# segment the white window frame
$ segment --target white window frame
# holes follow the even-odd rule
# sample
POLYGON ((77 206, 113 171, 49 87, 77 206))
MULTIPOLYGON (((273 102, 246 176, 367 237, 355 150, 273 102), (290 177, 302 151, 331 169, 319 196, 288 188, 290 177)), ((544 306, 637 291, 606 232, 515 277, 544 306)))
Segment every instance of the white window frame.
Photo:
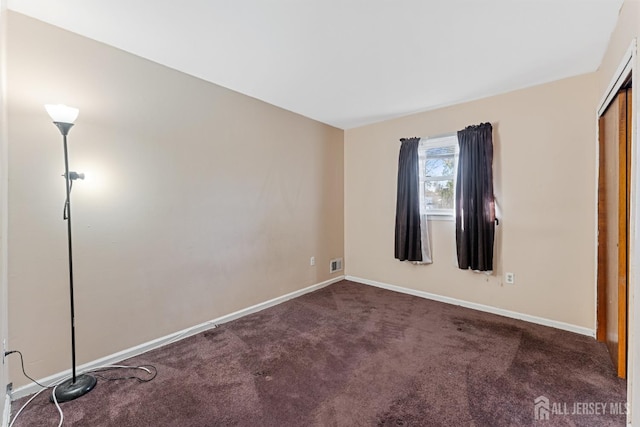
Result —
POLYGON ((421 215, 427 215, 427 219, 432 220, 453 220, 455 216, 455 208, 449 209, 425 210, 424 189, 425 181, 427 181, 425 174, 425 170, 426 154, 428 149, 452 146, 454 147, 454 168, 452 176, 444 176, 438 178, 453 179, 453 187, 455 190, 458 167, 459 146, 456 132, 450 134, 440 135, 435 137, 421 138, 418 149, 419 165, 419 187, 420 209, 421 215))

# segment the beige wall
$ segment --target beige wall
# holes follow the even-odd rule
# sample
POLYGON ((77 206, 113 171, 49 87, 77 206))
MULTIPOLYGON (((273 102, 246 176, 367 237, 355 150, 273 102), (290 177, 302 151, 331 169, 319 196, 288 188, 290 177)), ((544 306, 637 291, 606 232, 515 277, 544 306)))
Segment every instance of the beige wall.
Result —
MULTIPOLYGON (((638 359, 640 352, 640 340, 637 335, 640 330, 640 304, 638 288, 640 284, 640 252, 637 239, 640 207, 640 185, 638 185, 638 176, 640 152, 638 141, 638 120, 639 104, 637 100, 640 64, 636 55, 636 60, 634 64, 634 81, 633 85, 635 93, 633 123, 634 133, 632 140, 634 145, 632 152, 631 228, 630 232, 631 238, 630 244, 629 265, 630 273, 628 335, 628 389, 627 398, 631 405, 631 413, 628 417, 628 421, 635 425, 640 425, 640 393, 637 389, 640 382, 640 365, 638 359)), ((622 7, 616 27, 611 37, 609 45, 597 73, 597 93, 600 102, 603 97, 633 39, 640 35, 640 2, 636 0, 626 0, 622 7)))
MULTIPOLYGON (((8 182, 7 171, 7 151, 8 147, 7 136, 7 109, 5 80, 6 74, 6 65, 5 50, 7 23, 6 0, 0 0, 0 351, 4 352, 1 343, 8 338, 7 321, 8 314, 7 303, 7 233, 7 186, 8 182)), ((7 363, 3 363, 0 367, 0 415, 5 413, 5 392, 8 381, 7 363)))
POLYGON ((589 74, 481 100, 346 131, 345 136, 345 262, 347 275, 409 288, 594 329, 595 213, 595 74, 589 74), (399 137, 436 135, 459 130, 468 125, 489 121, 494 126, 494 179, 500 225, 497 229, 494 275, 487 275, 459 270, 455 263, 454 223, 450 221, 430 221, 430 229, 434 263, 424 267, 394 260, 394 227, 399 137), (515 285, 503 284, 505 271, 515 272, 515 285))
MULTIPOLYGON (((24 351, 27 369, 36 379, 70 368, 66 229, 62 217, 64 195, 62 137, 43 109, 45 103, 60 102, 79 107, 80 115, 69 135, 71 169, 88 174, 87 181, 77 181, 72 193, 73 213, 78 363, 84 363, 252 305, 330 279, 329 259, 343 255, 343 131, 311 120, 26 17, 10 12, 8 57, 9 97, 9 330, 12 347, 24 351), (316 256, 316 267, 309 266, 309 256, 316 256)), ((16 363, 11 366, 11 379, 17 385, 25 383, 16 363)))

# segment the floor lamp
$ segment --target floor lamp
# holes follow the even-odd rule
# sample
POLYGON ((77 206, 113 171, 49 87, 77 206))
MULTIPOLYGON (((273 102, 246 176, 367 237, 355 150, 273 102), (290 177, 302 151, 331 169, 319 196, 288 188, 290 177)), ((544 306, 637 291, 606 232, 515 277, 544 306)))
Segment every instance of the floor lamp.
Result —
MULTIPOLYGON (((75 336, 74 299, 73 274, 72 240, 71 227, 71 204, 70 195, 73 181, 79 178, 84 180, 84 174, 69 171, 68 153, 67 146, 67 135, 79 113, 78 109, 65 106, 66 105, 45 105, 46 109, 53 121, 60 131, 63 137, 64 156, 65 168, 66 198, 63 218, 67 223, 69 277, 71 330, 72 377, 58 385, 55 390, 55 399, 59 402, 69 401, 77 398, 87 393, 93 389, 97 382, 96 378, 88 374, 76 375, 75 336)), ((50 399, 53 401, 53 394, 50 399)))

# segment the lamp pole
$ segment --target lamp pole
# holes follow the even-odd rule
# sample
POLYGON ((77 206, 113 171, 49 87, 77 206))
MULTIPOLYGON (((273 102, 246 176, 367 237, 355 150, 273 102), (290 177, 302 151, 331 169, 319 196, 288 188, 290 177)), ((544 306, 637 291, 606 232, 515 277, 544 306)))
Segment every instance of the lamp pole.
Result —
POLYGON ((64 150, 66 199, 64 209, 64 218, 67 222, 68 252, 71 331, 72 377, 57 386, 51 396, 51 401, 65 402, 75 399, 87 393, 93 389, 97 382, 96 378, 88 374, 76 375, 75 332, 74 282, 73 275, 72 235, 71 214, 71 197, 72 180, 78 178, 83 178, 83 174, 77 174, 69 171, 67 136, 79 111, 79 110, 60 105, 47 105, 46 108, 63 137, 63 146, 64 150))
POLYGON ((76 383, 76 366, 75 343, 75 318, 74 297, 73 274, 72 234, 71 215, 71 201, 70 197, 71 187, 71 181, 69 173, 67 138, 68 132, 74 124, 59 123, 55 123, 60 130, 63 136, 65 171, 66 195, 66 201, 64 210, 67 223, 68 247, 69 281, 70 303, 71 322, 72 372, 72 383, 76 383))

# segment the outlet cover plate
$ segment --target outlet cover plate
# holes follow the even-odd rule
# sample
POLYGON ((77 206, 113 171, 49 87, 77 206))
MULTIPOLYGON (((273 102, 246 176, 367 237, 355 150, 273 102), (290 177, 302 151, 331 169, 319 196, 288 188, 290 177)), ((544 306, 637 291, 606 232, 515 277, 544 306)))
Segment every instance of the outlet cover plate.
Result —
POLYGON ((510 284, 514 284, 515 282, 515 274, 511 272, 507 272, 506 274, 505 272, 505 283, 510 284))

